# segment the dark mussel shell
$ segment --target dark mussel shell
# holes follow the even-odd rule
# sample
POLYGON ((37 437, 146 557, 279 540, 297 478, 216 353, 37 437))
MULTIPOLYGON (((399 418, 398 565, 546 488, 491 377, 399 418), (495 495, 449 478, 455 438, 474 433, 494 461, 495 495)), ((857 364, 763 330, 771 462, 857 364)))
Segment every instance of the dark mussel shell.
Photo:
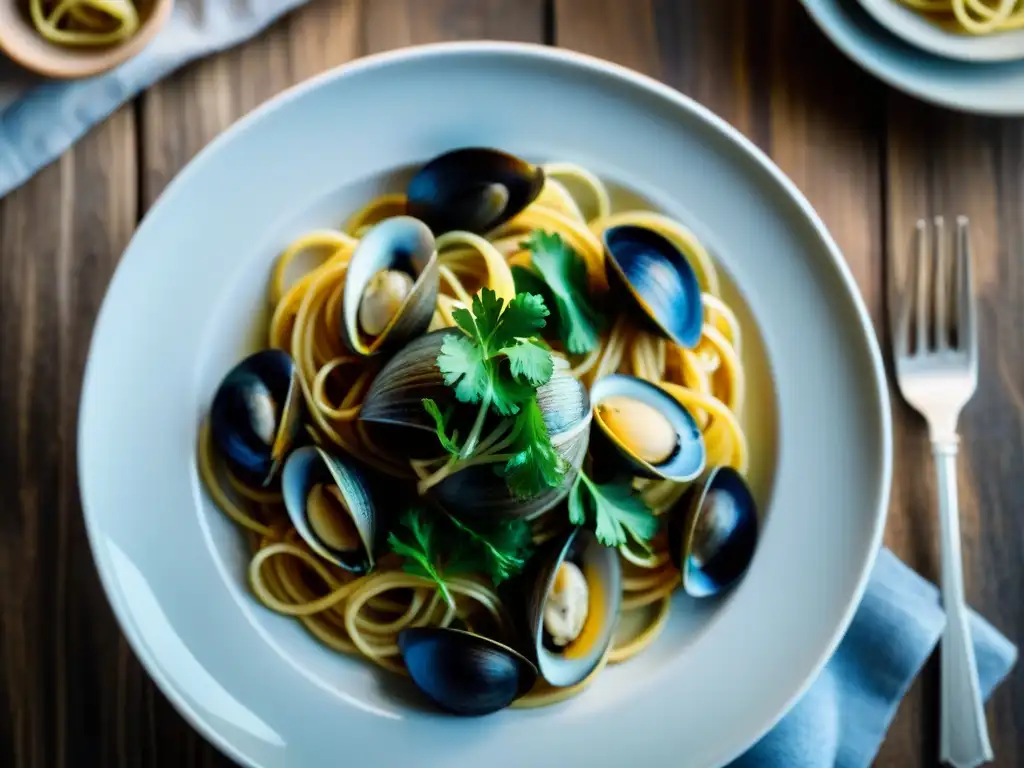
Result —
POLYGON ((397 639, 406 668, 417 687, 441 708, 458 715, 473 716, 485 715, 503 709, 532 688, 537 678, 537 669, 528 659, 511 648, 491 639, 454 628, 419 627, 402 630, 397 639))
POLYGON ((537 401, 553 446, 569 467, 561 485, 529 498, 518 498, 511 493, 504 478, 496 472, 494 464, 470 467, 454 473, 431 489, 428 495, 438 506, 456 517, 466 519, 499 516, 533 518, 548 510, 566 497, 586 456, 591 430, 591 412, 586 387, 566 371, 557 367, 551 381, 537 389, 537 401))
MULTIPOLYGON (((590 389, 590 397, 595 413, 591 448, 592 454, 609 464, 636 476, 686 482, 698 477, 705 467, 706 449, 703 436, 693 416, 685 406, 656 384, 639 378, 623 374, 609 374, 595 381, 590 389), (615 396, 625 397, 649 407, 662 416, 675 433, 675 448, 666 459, 653 463, 638 455, 636 447, 627 443, 601 415, 601 403, 615 396)), ((648 438, 655 433, 653 429, 631 425, 638 436, 648 438)))
POLYGON ((213 442, 230 469, 240 480, 254 487, 269 486, 295 442, 300 429, 303 404, 296 366, 289 354, 279 349, 266 349, 250 355, 234 366, 222 381, 214 397, 210 412, 210 426, 213 442))
POLYGON ((293 451, 285 464, 282 476, 282 493, 288 515, 300 536, 317 554, 345 570, 359 574, 372 570, 374 563, 374 550, 377 525, 377 513, 367 479, 354 464, 315 446, 306 446, 293 451), (318 536, 307 514, 307 500, 312 487, 317 484, 327 484, 335 486, 344 502, 343 514, 347 514, 358 536, 361 546, 351 552, 343 552, 332 547, 318 536))
POLYGON ((525 575, 528 580, 527 619, 534 656, 540 675, 553 687, 567 687, 581 682, 596 669, 614 638, 622 601, 622 577, 621 564, 617 549, 603 546, 589 529, 575 528, 566 535, 549 543, 545 550, 534 556, 540 561, 535 571, 525 575), (544 607, 560 566, 567 560, 573 562, 585 573, 589 591, 589 612, 580 637, 562 651, 549 647, 543 622, 544 607))
POLYGON ((361 355, 372 355, 388 349, 392 349, 425 332, 434 313, 439 284, 438 257, 433 235, 423 222, 408 216, 397 216, 382 221, 375 225, 362 237, 349 262, 344 288, 340 325, 343 341, 350 350, 361 355), (367 336, 359 326, 359 313, 364 294, 376 274, 383 270, 393 270, 406 273, 413 281, 410 292, 383 331, 374 337, 367 336))
POLYGON ((708 597, 727 589, 743 575, 751 561, 757 544, 759 525, 756 503, 746 482, 736 470, 726 465, 711 469, 702 482, 692 485, 670 513, 668 532, 673 563, 681 571, 683 589, 693 597, 708 597))
POLYGON ((700 286, 692 266, 675 245, 656 231, 639 225, 622 225, 606 229, 602 236, 605 252, 606 274, 613 292, 631 304, 638 317, 643 318, 654 331, 684 348, 693 348, 700 341, 703 324, 703 305, 700 286))
POLYGON ((427 224, 437 236, 455 229, 483 234, 503 224, 519 213, 538 197, 544 184, 545 176, 542 169, 510 154, 490 148, 470 147, 455 150, 439 155, 428 162, 416 173, 407 186, 407 211, 427 224))

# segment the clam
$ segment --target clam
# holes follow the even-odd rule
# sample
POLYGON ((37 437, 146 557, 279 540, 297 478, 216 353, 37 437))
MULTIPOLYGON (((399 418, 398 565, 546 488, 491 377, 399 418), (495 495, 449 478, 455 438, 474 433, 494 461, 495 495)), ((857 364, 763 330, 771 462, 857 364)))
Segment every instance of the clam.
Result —
POLYGON ((602 377, 592 384, 590 395, 594 408, 595 426, 591 449, 594 455, 619 466, 633 475, 686 482, 698 477, 705 467, 706 451, 702 434, 695 420, 685 406, 657 385, 642 379, 622 374, 610 374, 602 377))
MULTIPOLYGON (((456 329, 446 329, 428 333, 412 340, 388 360, 371 383, 358 416, 358 423, 364 435, 381 451, 393 454, 395 458, 424 459, 438 456, 443 452, 437 438, 435 423, 423 406, 423 399, 432 399, 444 409, 454 402, 453 390, 445 384, 436 362, 445 335, 462 333, 456 329)), ((465 409, 457 409, 457 415, 464 413, 465 409)), ((472 412, 468 416, 471 423, 472 412)))
POLYGON ((517 498, 509 490, 504 478, 496 472, 494 464, 472 466, 454 473, 431 489, 431 500, 456 517, 468 519, 499 515, 534 518, 549 510, 567 496, 586 456, 591 429, 591 415, 586 388, 566 371, 557 368, 551 380, 537 389, 537 401, 553 447, 566 463, 567 470, 561 485, 529 498, 517 498))
POLYGON ((343 292, 340 327, 344 342, 351 351, 366 356, 394 348, 423 333, 428 327, 434 312, 439 283, 438 257, 433 236, 424 223, 409 216, 397 216, 380 221, 361 238, 349 261, 343 292))
POLYGON ((617 550, 602 545, 591 531, 577 527, 566 536, 554 541, 547 551, 536 556, 541 564, 534 574, 527 605, 527 618, 538 669, 542 677, 552 686, 563 687, 575 685, 585 679, 598 665, 612 642, 622 598, 622 575, 617 550))
POLYGON ((707 597, 718 593, 735 583, 743 574, 751 561, 758 539, 758 513, 751 491, 741 475, 731 467, 721 466, 711 470, 702 481, 691 486, 670 514, 668 532, 673 563, 681 571, 683 589, 693 597, 707 597))
POLYGON ((302 397, 295 363, 287 353, 278 349, 266 349, 248 356, 233 367, 219 385, 212 402, 210 413, 210 427, 214 443, 230 469, 240 480, 253 486, 268 486, 276 476, 281 465, 295 441, 301 426, 302 397))
POLYGON ((494 640, 459 629, 432 627, 416 627, 400 631, 398 643, 406 668, 417 687, 440 707, 454 714, 472 716, 488 714, 504 708, 531 689, 537 678, 537 669, 528 659, 511 648, 494 640))
POLYGON ((472 147, 454 150, 440 155, 427 162, 413 177, 407 187, 407 212, 424 221, 437 236, 454 229, 483 234, 512 219, 538 197, 544 184, 545 177, 543 169, 510 154, 489 148, 472 147))
POLYGON ((288 516, 302 539, 320 556, 346 570, 356 573, 365 573, 372 569, 377 514, 365 476, 352 464, 315 446, 307 446, 295 450, 288 458, 282 474, 282 492, 288 516))
MULTIPOLYGON (((358 417, 363 433, 377 449, 399 458, 420 459, 439 457, 444 453, 437 438, 435 422, 423 407, 423 399, 432 398, 443 411, 450 411, 449 431, 456 429, 464 436, 469 430, 478 406, 458 403, 451 388, 445 384, 436 362, 446 335, 462 333, 457 328, 432 332, 412 341, 387 362, 371 384, 358 417)), ((428 494, 434 503, 457 517, 492 515, 536 516, 549 509, 566 496, 586 454, 590 431, 591 413, 586 389, 561 366, 557 366, 552 380, 537 389, 537 400, 554 447, 567 463, 569 470, 562 485, 528 499, 515 498, 509 491, 505 480, 494 471, 495 465, 477 465, 456 472, 432 488, 428 494)), ((498 418, 492 416, 489 425, 497 425, 498 418)))
POLYGON ((614 293, 655 332, 684 348, 694 348, 700 339, 703 325, 703 308, 701 291, 696 274, 687 259, 673 243, 654 230, 638 225, 622 225, 608 228, 602 236, 605 253, 606 275, 614 293))

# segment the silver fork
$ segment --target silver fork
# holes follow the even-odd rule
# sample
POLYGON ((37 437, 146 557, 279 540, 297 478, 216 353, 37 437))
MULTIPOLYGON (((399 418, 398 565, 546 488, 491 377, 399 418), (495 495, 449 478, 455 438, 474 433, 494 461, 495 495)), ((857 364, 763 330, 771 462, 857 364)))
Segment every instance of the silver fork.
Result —
POLYGON ((972 768, 993 759, 981 695, 964 594, 956 480, 957 424, 961 410, 976 391, 978 358, 976 312, 967 217, 959 216, 956 223, 954 261, 949 259, 942 217, 936 217, 931 238, 925 220, 917 222, 917 254, 914 277, 908 278, 893 340, 897 379, 903 398, 927 420, 937 475, 941 538, 941 588, 947 623, 941 643, 941 723, 940 760, 958 768, 972 768))

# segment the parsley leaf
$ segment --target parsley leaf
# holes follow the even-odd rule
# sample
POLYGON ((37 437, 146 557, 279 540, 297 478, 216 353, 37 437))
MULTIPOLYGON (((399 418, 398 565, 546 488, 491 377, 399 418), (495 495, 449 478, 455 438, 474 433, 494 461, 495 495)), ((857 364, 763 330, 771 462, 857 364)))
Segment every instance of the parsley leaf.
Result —
POLYGON ((570 493, 568 502, 570 522, 582 526, 593 513, 595 535, 601 543, 610 547, 627 543, 627 536, 641 544, 646 544, 658 532, 659 522, 639 495, 635 494, 628 482, 596 484, 581 471, 570 493))
POLYGON ((504 348, 503 353, 508 358, 512 375, 517 378, 525 379, 534 387, 542 386, 550 380, 553 372, 554 364, 550 351, 528 340, 520 340, 513 345, 504 348))
POLYGON ((454 599, 445 581, 445 575, 465 570, 467 563, 457 563, 458 558, 449 558, 450 562, 443 565, 439 562, 440 537, 435 528, 434 521, 429 519, 427 513, 420 509, 414 508, 406 511, 402 516, 401 525, 406 529, 402 533, 402 539, 394 530, 389 534, 388 541, 391 550, 404 558, 403 570, 407 573, 427 578, 435 582, 443 598, 448 605, 454 607, 454 599))
POLYGON ((423 398, 421 401, 425 409, 434 420, 438 439, 444 449, 449 453, 458 456, 460 449, 455 440, 458 434, 454 433, 450 438, 447 434, 447 417, 442 413, 434 400, 429 398, 423 398))
POLYGON ((514 495, 520 498, 528 498, 560 485, 567 470, 566 462, 553 447, 536 398, 532 397, 525 403, 516 420, 515 429, 517 433, 512 449, 514 453, 502 470, 509 488, 514 495))
POLYGON ((466 336, 452 334, 445 337, 436 363, 442 372, 446 386, 454 386, 456 397, 459 401, 467 403, 477 403, 486 395, 490 387, 492 372, 484 353, 484 349, 466 336))
POLYGON ((532 552, 532 536, 529 524, 524 519, 510 519, 498 522, 490 526, 473 529, 453 517, 449 516, 451 523, 463 534, 471 546, 465 548, 467 552, 476 552, 475 570, 479 570, 487 573, 495 585, 521 572, 532 552))
MULTIPOLYGON (((508 306, 494 326, 489 342, 492 353, 496 352, 515 343, 517 339, 532 337, 545 326, 545 318, 550 314, 541 296, 528 293, 518 293, 508 306)), ((486 288, 484 293, 491 292, 486 288)))
POLYGON ((473 298, 472 313, 462 307, 452 312, 457 325, 468 335, 449 335, 443 341, 437 363, 447 386, 454 386, 457 400, 467 403, 486 401, 502 416, 516 414, 521 404, 532 395, 532 390, 550 380, 553 365, 550 351, 537 342, 530 339, 544 324, 548 311, 541 297, 529 294, 519 294, 502 310, 504 303, 491 289, 485 287, 473 298), (499 365, 499 356, 507 357, 510 364, 507 371, 499 365))
POLYGON ((598 343, 601 326, 601 316, 591 304, 588 291, 588 277, 585 261, 556 233, 549 234, 541 230, 534 230, 522 246, 530 250, 532 266, 544 280, 554 298, 557 311, 560 337, 570 353, 581 354, 591 351, 598 343))

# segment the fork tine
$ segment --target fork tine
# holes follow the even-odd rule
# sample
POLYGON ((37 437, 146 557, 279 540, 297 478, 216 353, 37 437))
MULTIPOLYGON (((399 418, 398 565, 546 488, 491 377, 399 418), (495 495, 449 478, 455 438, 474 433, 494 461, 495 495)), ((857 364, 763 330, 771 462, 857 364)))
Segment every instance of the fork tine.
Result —
MULTIPOLYGON (((897 359, 909 356, 911 348, 911 325, 910 320, 912 312, 916 269, 913 258, 906 277, 902 282, 898 280, 894 266, 890 265, 889 275, 890 287, 890 296, 893 302, 898 302, 896 320, 892 329, 892 340, 894 355, 897 359)), ((919 244, 923 234, 923 221, 918 221, 916 228, 916 239, 919 244)))
POLYGON ((967 216, 958 216, 957 224, 957 345, 960 350, 967 353, 971 358, 976 358, 977 352, 976 299, 973 282, 972 253, 969 235, 969 224, 967 216))
POLYGON ((947 246, 943 216, 935 216, 934 221, 934 237, 933 242, 934 260, 932 266, 934 277, 934 292, 933 303, 935 320, 934 324, 935 344, 937 351, 945 351, 949 348, 948 297, 948 275, 950 268, 947 263, 947 246))
POLYGON ((926 222, 922 219, 917 222, 918 241, 917 256, 915 260, 916 304, 916 314, 914 350, 919 354, 928 350, 928 298, 929 294, 928 285, 928 234, 926 222))

